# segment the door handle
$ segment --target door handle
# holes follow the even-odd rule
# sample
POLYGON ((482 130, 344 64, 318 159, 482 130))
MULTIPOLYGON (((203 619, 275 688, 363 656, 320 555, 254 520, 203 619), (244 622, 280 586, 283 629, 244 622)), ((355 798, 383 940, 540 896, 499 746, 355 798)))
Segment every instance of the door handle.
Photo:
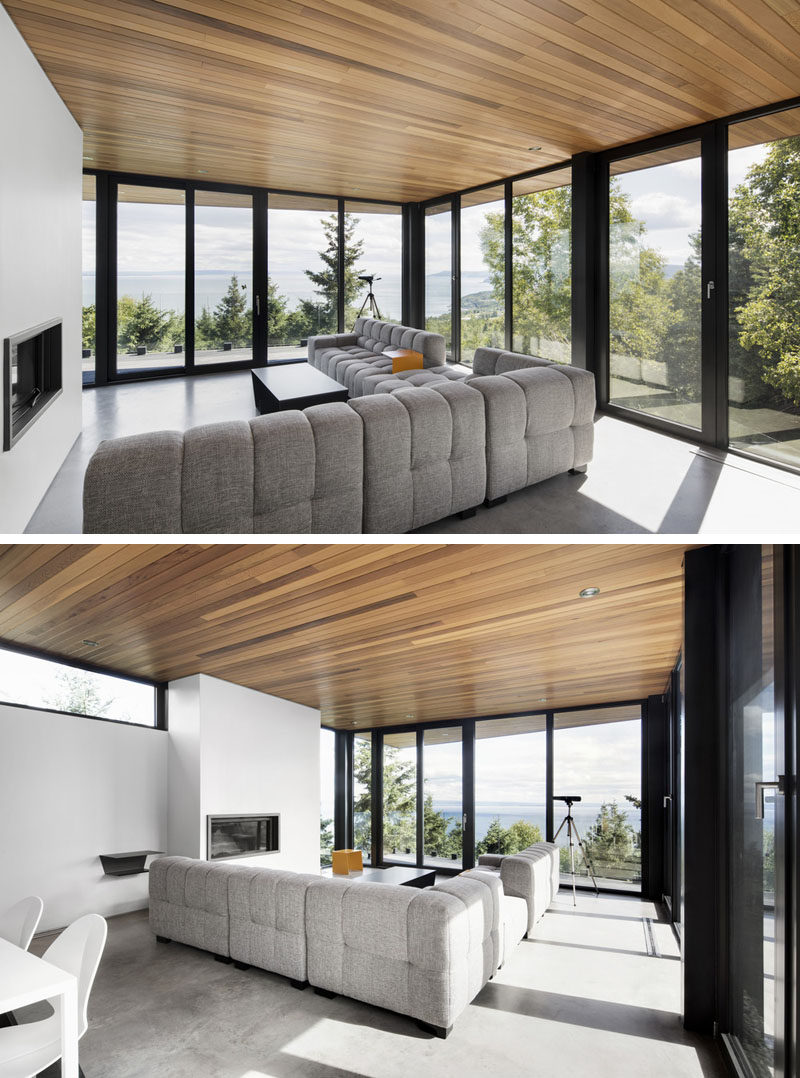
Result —
POLYGON ((667 808, 669 803, 670 808, 673 800, 671 795, 665 795, 663 798, 663 808, 667 808))
POLYGON ((755 819, 760 820, 764 819, 765 790, 770 789, 774 789, 780 794, 785 794, 785 778, 782 774, 776 781, 756 781, 754 785, 755 787, 755 819))
POLYGON ((712 292, 714 291, 715 287, 715 282, 710 280, 707 284, 707 299, 710 300, 712 296, 712 292))
POLYGON ((260 316, 260 295, 256 293, 256 314, 260 316))

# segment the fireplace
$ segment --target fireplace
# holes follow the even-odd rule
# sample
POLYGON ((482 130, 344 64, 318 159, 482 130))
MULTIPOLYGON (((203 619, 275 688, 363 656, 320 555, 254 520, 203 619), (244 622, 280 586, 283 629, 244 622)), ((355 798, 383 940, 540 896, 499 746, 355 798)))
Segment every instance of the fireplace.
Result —
POLYGON ((46 409, 62 391, 62 320, 56 319, 4 339, 4 450, 10 450, 19 438, 46 409))
POLYGON ((217 816, 207 815, 207 860, 216 860, 261 855, 279 851, 279 814, 255 814, 251 815, 225 815, 217 816))

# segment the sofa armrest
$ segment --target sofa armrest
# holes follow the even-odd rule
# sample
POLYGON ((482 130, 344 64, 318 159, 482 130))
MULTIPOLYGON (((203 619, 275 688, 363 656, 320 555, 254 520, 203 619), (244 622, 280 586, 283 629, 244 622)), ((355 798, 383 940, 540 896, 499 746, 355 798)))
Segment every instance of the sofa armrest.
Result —
POLYGON ((343 334, 321 335, 309 337, 307 342, 308 348, 308 360, 314 366, 316 352, 327 348, 342 347, 346 345, 352 345, 358 343, 358 336, 354 333, 343 334))
POLYGON ((478 865, 497 867, 500 866, 504 858, 504 855, 492 854, 481 854, 478 858, 478 865))
POLYGON ((119 534, 179 533, 183 530, 181 517, 184 438, 183 432, 163 431, 124 437, 100 443, 89 462, 85 476, 83 494, 83 529, 84 533, 119 534))

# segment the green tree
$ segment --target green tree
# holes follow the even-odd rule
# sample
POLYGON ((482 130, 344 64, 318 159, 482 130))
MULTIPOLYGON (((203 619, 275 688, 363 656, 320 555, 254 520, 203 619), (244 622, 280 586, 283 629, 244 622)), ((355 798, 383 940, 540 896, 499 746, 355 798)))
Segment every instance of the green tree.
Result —
POLYGON ((146 346, 154 350, 158 348, 174 315, 172 311, 160 311, 153 302, 152 297, 148 295, 143 295, 140 301, 133 300, 129 297, 122 297, 123 317, 118 320, 125 323, 118 327, 120 344, 132 348, 146 346))
POLYGON ((774 141, 762 162, 752 165, 744 182, 738 186, 730 200, 729 209, 733 314, 739 333, 732 350, 731 369, 752 387, 754 369, 763 382, 772 387, 795 406, 800 405, 800 223, 800 136, 774 141))
POLYGON ((286 339, 288 314, 286 297, 279 293, 277 285, 272 279, 268 277, 267 284, 267 326, 268 344, 277 345, 285 343, 286 339))
MULTIPOLYGON (((320 299, 323 310, 322 321, 334 329, 337 325, 339 243, 338 214, 334 213, 321 221, 327 245, 319 254, 324 268, 318 271, 306 270, 305 275, 311 280, 320 299)), ((345 250, 344 257, 344 280, 343 284, 345 309, 350 307, 358 296, 361 284, 358 280, 359 271, 356 266, 363 253, 363 241, 353 239, 359 220, 346 212, 344 219, 345 250)))
POLYGON ((93 304, 82 308, 82 347, 85 349, 91 349, 95 347, 96 339, 96 306, 93 304))
POLYGON ((195 349, 202 349, 216 348, 218 339, 216 329, 216 322, 213 314, 207 306, 204 306, 200 314, 195 321, 195 349))
POLYGON ((615 800, 608 803, 603 803, 595 823, 588 829, 584 842, 588 856, 597 869, 605 874, 611 870, 629 865, 636 859, 633 828, 627 823, 627 813, 619 808, 615 800))
POLYGON ((515 853, 525 849, 534 843, 543 841, 539 826, 520 819, 506 829, 501 826, 499 817, 494 817, 483 839, 478 842, 476 846, 477 855, 488 853, 507 855, 515 853))
POLYGON ((246 286, 239 283, 237 276, 233 273, 228 288, 214 310, 215 338, 219 345, 229 342, 235 347, 242 347, 252 342, 252 309, 247 304, 246 286))
POLYGON ((61 712, 103 717, 107 715, 114 701, 113 697, 107 697, 101 694, 99 676, 90 672, 76 669, 65 669, 57 673, 55 687, 45 698, 48 707, 61 712))
POLYGON ((332 863, 332 852, 334 840, 332 829, 333 819, 320 818, 320 867, 329 867, 332 863))
POLYGON ((416 768, 414 760, 402 759, 399 748, 384 744, 383 769, 383 818, 384 846, 386 850, 404 851, 414 849, 416 842, 415 805, 416 803, 416 768))
POLYGON ((423 809, 424 847, 425 855, 431 857, 444 857, 448 855, 448 822, 446 816, 440 811, 433 809, 432 795, 428 794, 425 798, 423 809))

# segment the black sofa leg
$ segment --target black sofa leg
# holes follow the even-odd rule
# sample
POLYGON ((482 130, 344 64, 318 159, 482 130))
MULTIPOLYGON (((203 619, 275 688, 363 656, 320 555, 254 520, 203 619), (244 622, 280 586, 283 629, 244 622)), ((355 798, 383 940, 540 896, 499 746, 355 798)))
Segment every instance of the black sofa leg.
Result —
POLYGON ((314 987, 314 993, 318 995, 328 999, 332 999, 336 998, 337 993, 326 990, 318 987, 314 987))
POLYGON ((156 939, 158 943, 168 944, 172 941, 168 938, 160 935, 156 935, 156 939))
POLYGON ((307 980, 301 981, 294 979, 290 979, 290 985, 294 988, 298 990, 303 990, 307 987, 309 983, 307 980))
POLYGON ((459 511, 458 515, 460 519, 465 520, 475 516, 477 511, 475 507, 465 510, 459 511))
POLYGON ((416 1025, 425 1032, 431 1033, 436 1037, 442 1039, 446 1039, 452 1030, 452 1025, 449 1027, 443 1027, 430 1024, 417 1019, 416 1025))
POLYGON ((588 465, 584 465, 569 469, 569 475, 587 474, 588 465))
POLYGON ((233 964, 235 969, 245 971, 249 970, 251 968, 249 964, 242 962, 238 961, 234 961, 233 964))
POLYGON ((226 964, 230 964, 232 961, 231 957, 215 954, 214 955, 214 960, 221 963, 226 964))
POLYGON ((506 495, 493 499, 486 498, 484 502, 484 506, 488 508, 492 508, 507 501, 507 496, 506 495))

